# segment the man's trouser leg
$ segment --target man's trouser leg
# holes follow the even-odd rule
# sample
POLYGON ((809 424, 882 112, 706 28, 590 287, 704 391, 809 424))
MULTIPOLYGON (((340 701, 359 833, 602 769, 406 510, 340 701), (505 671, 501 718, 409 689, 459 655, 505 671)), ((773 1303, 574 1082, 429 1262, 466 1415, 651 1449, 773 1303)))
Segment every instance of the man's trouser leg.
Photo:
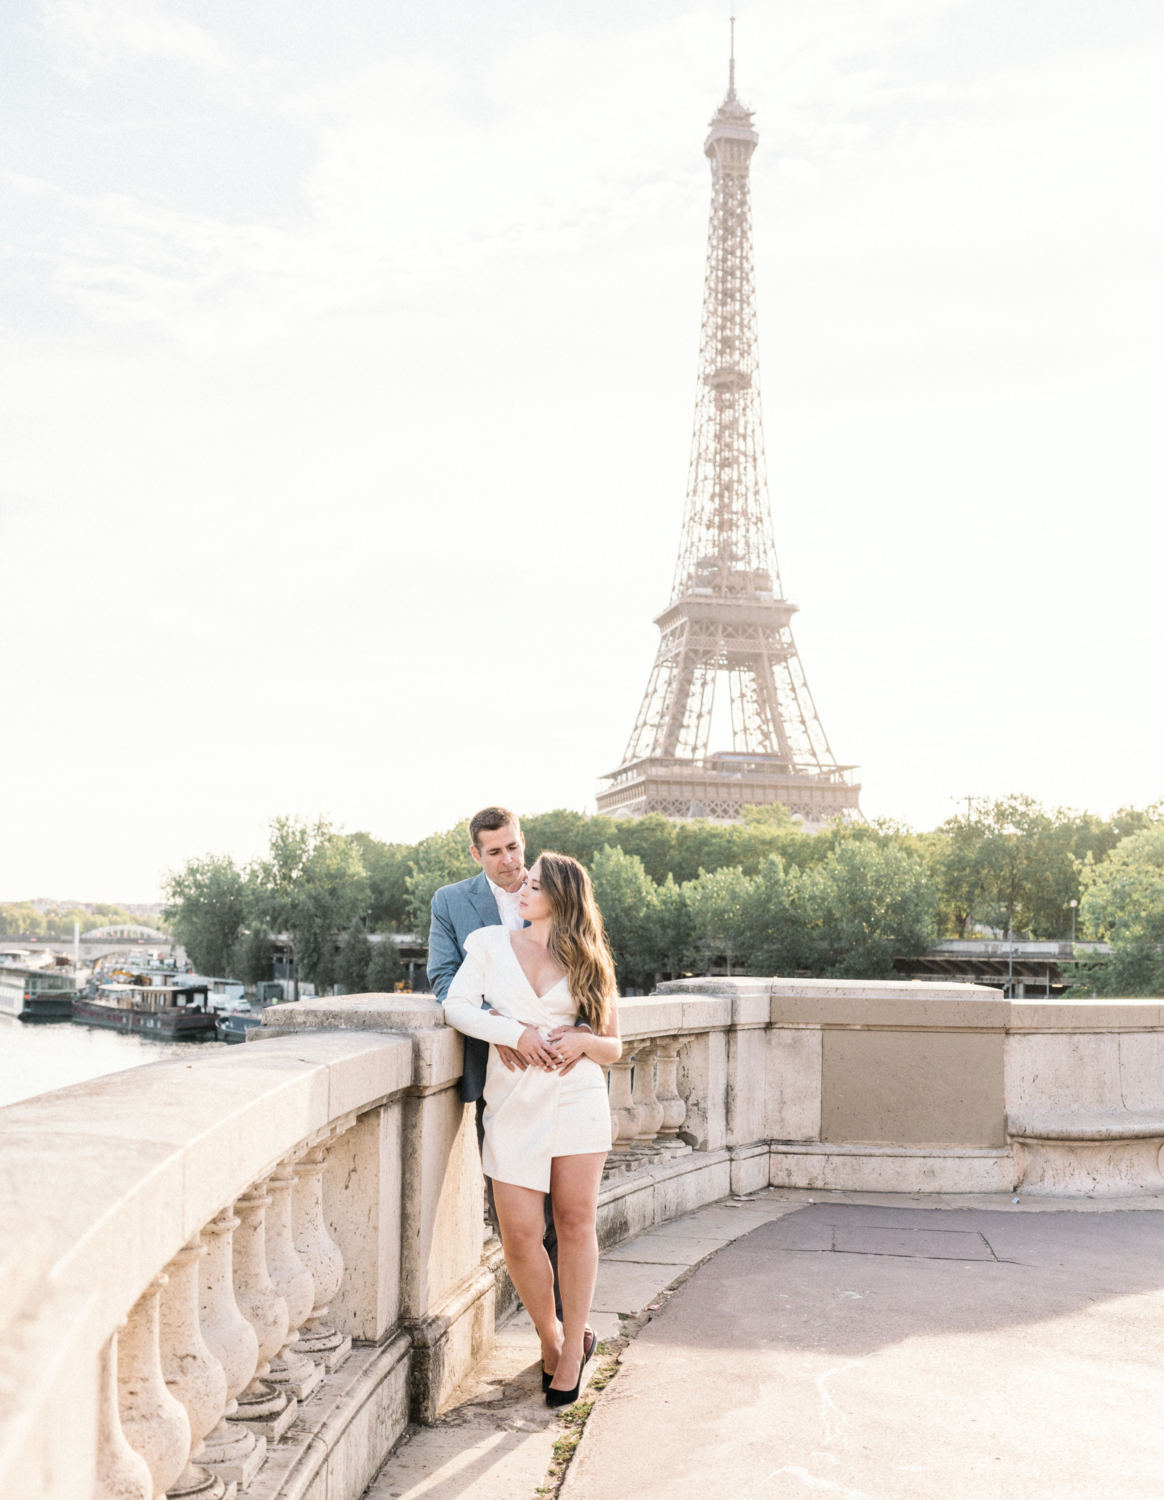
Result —
POLYGON ((558 1243, 553 1214, 552 1196, 548 1192, 545 1196, 545 1226, 544 1245, 551 1263, 553 1274, 555 1306, 558 1319, 562 1320, 563 1314, 558 1273, 558 1243))
MULTIPOLYGON (((494 1200, 492 1180, 485 1175, 485 1192, 486 1218, 496 1233, 500 1234, 499 1225, 494 1200)), ((476 1102, 476 1122, 478 1145, 483 1155, 484 1131, 484 1125, 483 1120, 485 1108, 485 1102, 483 1098, 479 1098, 476 1102)))

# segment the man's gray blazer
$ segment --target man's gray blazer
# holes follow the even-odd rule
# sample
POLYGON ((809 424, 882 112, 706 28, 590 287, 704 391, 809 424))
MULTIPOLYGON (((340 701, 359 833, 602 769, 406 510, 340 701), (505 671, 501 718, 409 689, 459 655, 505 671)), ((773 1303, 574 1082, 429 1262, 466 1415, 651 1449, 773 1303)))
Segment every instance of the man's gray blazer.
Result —
MULTIPOLYGON (((443 1002, 455 975, 464 960, 464 940, 471 933, 485 926, 502 925, 497 905, 484 871, 472 878, 440 888, 433 896, 427 972, 435 994, 443 1002)), ((464 1061, 460 1092, 463 1102, 474 1102, 483 1096, 488 1056, 488 1043, 480 1039, 464 1036, 464 1061)))

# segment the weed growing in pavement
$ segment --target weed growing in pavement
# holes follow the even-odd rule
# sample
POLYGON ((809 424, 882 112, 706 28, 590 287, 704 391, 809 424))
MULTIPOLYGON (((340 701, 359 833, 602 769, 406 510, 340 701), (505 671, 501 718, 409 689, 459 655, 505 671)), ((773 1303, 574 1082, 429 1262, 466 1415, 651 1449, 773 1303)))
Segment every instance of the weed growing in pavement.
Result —
POLYGON ((597 1344, 595 1352, 604 1359, 589 1381, 586 1392, 580 1400, 559 1412, 560 1435, 554 1441, 551 1461, 546 1474, 546 1482, 535 1491, 540 1496, 556 1496, 564 1479, 567 1468, 581 1440, 586 1422, 592 1412, 597 1394, 607 1386, 617 1371, 619 1356, 626 1343, 624 1339, 597 1344))

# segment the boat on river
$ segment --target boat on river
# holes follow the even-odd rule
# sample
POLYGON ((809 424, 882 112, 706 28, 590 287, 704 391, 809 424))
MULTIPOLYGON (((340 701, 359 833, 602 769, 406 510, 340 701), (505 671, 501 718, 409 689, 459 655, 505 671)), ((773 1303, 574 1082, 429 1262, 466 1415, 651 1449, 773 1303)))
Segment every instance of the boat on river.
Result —
POLYGON ((249 1032, 261 1026, 261 1012, 239 1009, 217 1012, 215 1032, 218 1041, 230 1044, 245 1043, 249 1032))
POLYGON ((74 996, 70 1015, 75 1023, 137 1033, 165 1040, 214 1038, 216 1015, 209 1005, 207 982, 196 977, 152 972, 143 972, 127 976, 119 973, 117 977, 96 985, 94 993, 74 996))
POLYGON ((261 1025, 263 1012, 269 1005, 282 1003, 284 996, 284 983, 277 981, 260 981, 256 986, 254 999, 245 1000, 218 1011, 216 1025, 216 1036, 219 1041, 231 1044, 245 1043, 250 1032, 261 1025))
POLYGON ((76 992, 76 977, 55 967, 35 962, 22 962, 14 950, 0 960, 0 1014, 17 1018, 26 1023, 61 1021, 71 1019, 73 998, 76 992))

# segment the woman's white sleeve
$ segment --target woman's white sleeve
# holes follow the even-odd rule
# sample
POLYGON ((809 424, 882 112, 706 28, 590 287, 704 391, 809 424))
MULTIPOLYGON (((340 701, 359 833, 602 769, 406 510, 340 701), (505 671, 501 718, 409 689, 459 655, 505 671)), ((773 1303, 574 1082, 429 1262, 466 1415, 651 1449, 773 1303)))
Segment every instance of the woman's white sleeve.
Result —
POLYGON ((481 960, 469 951, 454 977, 443 1004, 446 1021, 460 1032, 493 1044, 516 1048, 525 1027, 520 1021, 498 1015, 490 1015, 482 1006, 485 996, 486 973, 481 960))

